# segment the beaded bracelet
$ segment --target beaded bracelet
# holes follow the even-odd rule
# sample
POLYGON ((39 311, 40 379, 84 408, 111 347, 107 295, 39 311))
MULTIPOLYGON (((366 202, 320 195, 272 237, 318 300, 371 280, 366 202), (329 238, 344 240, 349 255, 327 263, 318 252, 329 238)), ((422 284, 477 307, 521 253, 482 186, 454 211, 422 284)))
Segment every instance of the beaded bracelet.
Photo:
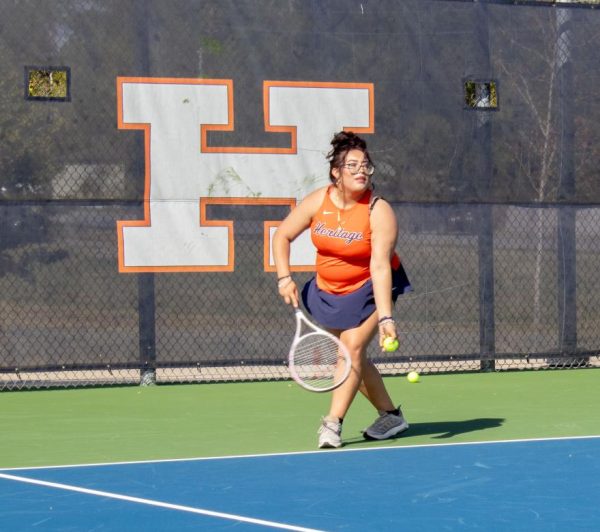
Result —
POLYGON ((383 323, 384 322, 390 321, 394 321, 392 316, 384 316, 378 320, 379 324, 383 323))

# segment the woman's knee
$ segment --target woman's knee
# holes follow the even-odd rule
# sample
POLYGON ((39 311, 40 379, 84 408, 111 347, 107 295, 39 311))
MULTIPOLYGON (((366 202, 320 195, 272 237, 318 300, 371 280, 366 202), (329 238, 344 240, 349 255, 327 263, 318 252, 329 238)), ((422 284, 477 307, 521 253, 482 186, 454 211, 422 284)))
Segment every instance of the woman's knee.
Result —
POLYGON ((345 331, 341 334, 340 339, 347 348, 352 357, 364 357, 369 343, 373 336, 373 331, 363 326, 358 328, 345 331))
POLYGON ((351 338, 342 338, 342 341, 348 351, 353 363, 357 362, 362 362, 365 356, 366 350, 366 343, 362 342, 350 337, 351 338))

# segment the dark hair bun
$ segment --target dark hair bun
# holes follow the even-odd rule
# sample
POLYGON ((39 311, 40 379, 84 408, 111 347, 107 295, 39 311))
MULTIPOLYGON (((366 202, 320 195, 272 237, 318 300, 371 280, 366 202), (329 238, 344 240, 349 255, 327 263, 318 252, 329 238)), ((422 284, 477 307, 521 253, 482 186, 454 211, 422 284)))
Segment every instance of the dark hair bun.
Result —
POLYGON ((366 153, 367 155, 367 147, 366 142, 352 131, 341 131, 335 134, 331 142, 332 148, 330 152, 328 153, 327 158, 332 164, 336 165, 345 154, 351 150, 357 149, 366 153))
POLYGON ((362 151, 366 151, 366 142, 352 131, 340 131, 334 135, 331 144, 333 148, 332 152, 349 151, 353 149, 358 149, 362 151))

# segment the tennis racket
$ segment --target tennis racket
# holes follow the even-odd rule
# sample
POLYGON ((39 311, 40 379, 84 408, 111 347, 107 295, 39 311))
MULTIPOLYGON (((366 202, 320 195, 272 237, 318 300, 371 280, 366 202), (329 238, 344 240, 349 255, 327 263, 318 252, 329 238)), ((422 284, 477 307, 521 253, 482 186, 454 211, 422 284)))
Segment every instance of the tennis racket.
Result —
POLYGON ((292 377, 301 387, 314 392, 325 392, 333 390, 338 387, 348 378, 351 368, 351 359, 347 349, 339 339, 332 334, 318 327, 308 320, 300 309, 296 307, 295 311, 296 319, 296 332, 289 353, 289 369, 292 377))

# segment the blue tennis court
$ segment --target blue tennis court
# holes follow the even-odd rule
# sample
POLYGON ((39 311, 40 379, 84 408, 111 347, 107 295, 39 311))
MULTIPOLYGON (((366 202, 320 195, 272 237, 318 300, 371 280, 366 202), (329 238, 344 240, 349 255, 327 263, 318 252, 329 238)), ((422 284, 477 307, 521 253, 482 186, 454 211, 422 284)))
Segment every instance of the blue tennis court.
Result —
POLYGON ((0 470, 0 499, 2 506, 2 529, 11 531, 32 530, 56 531, 83 530, 255 530, 273 528, 287 530, 538 530, 597 530, 600 526, 600 437, 416 446, 164 461, 0 470))

